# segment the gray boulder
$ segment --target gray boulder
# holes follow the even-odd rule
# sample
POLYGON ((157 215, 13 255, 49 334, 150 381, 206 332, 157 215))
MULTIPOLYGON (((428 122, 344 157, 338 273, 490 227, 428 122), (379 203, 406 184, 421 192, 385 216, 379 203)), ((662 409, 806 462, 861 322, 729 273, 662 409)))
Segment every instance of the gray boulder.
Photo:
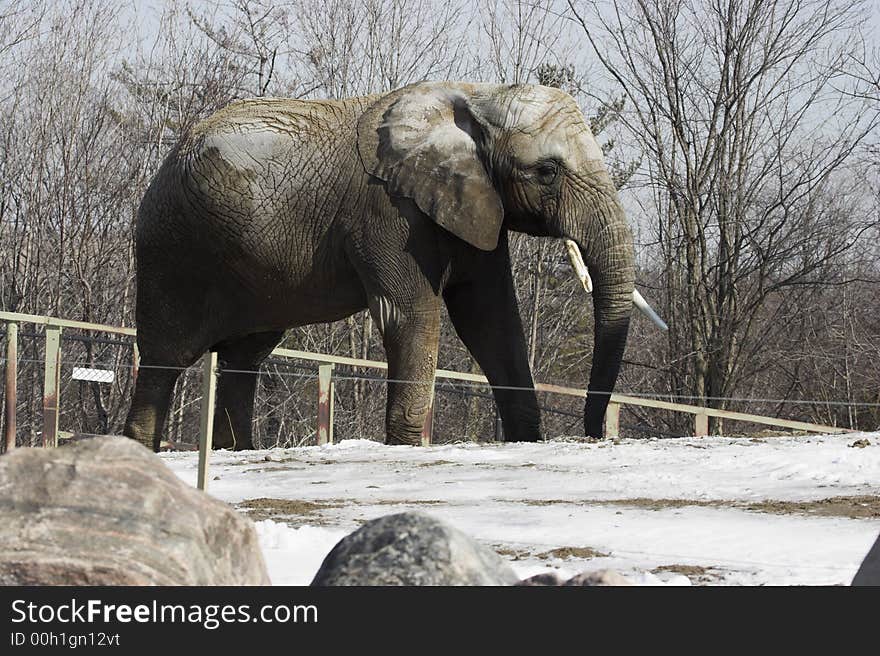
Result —
POLYGON ((880 535, 865 557, 860 567, 851 583, 852 586, 880 586, 880 535))
POLYGON ((603 569, 590 572, 584 572, 566 580, 553 573, 546 573, 538 574, 521 581, 516 585, 525 586, 551 586, 584 587, 629 586, 633 584, 616 570, 603 569))
POLYGON ((423 513, 409 512, 381 517, 371 521, 341 540, 326 557, 312 582, 313 586, 504 586, 516 583, 518 578, 512 569, 492 550, 480 544, 456 529, 423 513))
POLYGON ((541 586, 560 586, 564 584, 565 580, 560 577, 556 574, 551 572, 545 572, 520 580, 515 584, 519 586, 528 586, 532 587, 541 586))
POLYGON ((131 439, 120 437, 100 437, 60 449, 20 448, 0 459, 0 585, 265 585, 270 582, 252 523, 230 507, 183 483, 156 455, 131 439))

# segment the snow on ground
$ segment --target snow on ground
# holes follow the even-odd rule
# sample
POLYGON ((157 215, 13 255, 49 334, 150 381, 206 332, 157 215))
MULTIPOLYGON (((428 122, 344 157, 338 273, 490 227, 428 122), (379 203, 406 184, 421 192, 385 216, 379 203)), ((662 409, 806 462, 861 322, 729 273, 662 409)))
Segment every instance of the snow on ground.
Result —
MULTIPOLYGON (((534 444, 457 444, 428 447, 387 446, 360 438, 326 446, 244 452, 216 451, 211 458, 209 493, 246 511, 254 519, 274 584, 307 585, 334 543, 368 519, 405 510, 419 510, 443 519, 500 552, 522 577, 548 570, 566 574, 611 567, 642 584, 848 584, 880 530, 880 433, 858 435, 778 437, 759 439, 717 437, 586 442, 560 440, 534 444), (849 446, 859 438, 871 441, 864 449, 849 446)), ((197 453, 163 453, 163 459, 185 482, 196 484, 197 453)))

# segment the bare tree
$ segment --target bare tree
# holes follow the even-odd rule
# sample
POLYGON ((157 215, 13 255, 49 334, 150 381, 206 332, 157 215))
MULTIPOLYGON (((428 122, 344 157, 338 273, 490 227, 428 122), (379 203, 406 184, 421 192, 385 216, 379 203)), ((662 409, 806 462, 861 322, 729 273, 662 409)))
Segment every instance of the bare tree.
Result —
MULTIPOLYGON (((226 0, 188 5, 182 0, 162 0, 158 21, 134 21, 145 32, 133 43, 125 28, 131 12, 121 0, 6 1, 0 14, 0 308, 132 326, 134 313, 134 221, 143 190, 169 148, 202 117, 243 96, 336 97, 382 92, 425 78, 558 85, 580 101, 636 219, 640 287, 661 304, 673 330, 662 336, 635 317, 620 389, 705 399, 722 408, 732 396, 775 399, 748 409, 861 428, 877 428, 880 360, 880 151, 876 126, 880 105, 877 48, 857 30, 863 4, 854 0, 564 0, 483 0, 476 6, 457 0, 337 0, 270 3, 266 0, 226 0)), ((591 307, 557 243, 515 235, 511 241, 514 274, 536 379, 576 383, 591 355, 582 348, 592 329, 591 307)), ((131 346, 123 340, 65 330, 61 428, 98 432, 118 431, 129 400, 131 346), (69 380, 71 362, 113 368, 118 375, 111 386, 69 380)), ((312 368, 269 360, 259 380, 256 437, 262 445, 294 445, 313 438, 316 385, 312 368)), ((348 379, 376 372, 338 369, 336 424, 340 435, 382 437, 383 381, 348 379)), ((380 337, 367 312, 344 321, 289 331, 286 346, 382 360, 380 337)), ((439 388, 436 406, 439 439, 491 437, 493 403, 487 389, 439 388)), ((22 330, 20 377, 21 435, 36 440, 42 387, 42 336, 22 330)), ((177 441, 194 440, 199 394, 197 374, 182 375, 174 400, 170 434, 177 441)), ((555 435, 580 431, 579 402, 543 398, 545 433, 555 435)), ((443 320, 440 366, 471 371, 478 369, 448 321, 443 320)), ((659 413, 630 411, 625 417, 656 435, 688 428, 659 413)))
POLYGON ((654 217, 653 232, 663 263, 660 284, 666 290, 665 311, 671 319, 662 378, 672 394, 685 394, 723 408, 760 363, 760 343, 787 327, 781 313, 767 313, 781 294, 804 295, 817 288, 868 229, 871 220, 858 208, 858 189, 847 188, 846 163, 873 126, 860 105, 840 93, 834 86, 852 53, 850 47, 864 4, 856 0, 713 0, 704 4, 677 0, 612 0, 606 3, 568 1, 573 17, 581 26, 601 64, 623 90, 633 110, 623 120, 647 156, 642 179, 654 217))
POLYGON ((298 97, 308 92, 297 79, 298 68, 291 41, 296 36, 293 32, 292 16, 294 3, 278 3, 265 0, 227 0, 223 2, 216 2, 211 12, 197 12, 188 6, 186 13, 194 25, 228 58, 236 62, 236 67, 240 72, 240 87, 234 90, 239 97, 275 95, 298 97))
POLYGON ((464 24, 468 17, 466 6, 458 1, 415 0, 307 0, 300 4, 296 13, 297 40, 301 55, 311 71, 314 90, 331 97, 355 96, 391 90, 422 79, 456 78, 468 62, 458 54, 465 42, 464 24))

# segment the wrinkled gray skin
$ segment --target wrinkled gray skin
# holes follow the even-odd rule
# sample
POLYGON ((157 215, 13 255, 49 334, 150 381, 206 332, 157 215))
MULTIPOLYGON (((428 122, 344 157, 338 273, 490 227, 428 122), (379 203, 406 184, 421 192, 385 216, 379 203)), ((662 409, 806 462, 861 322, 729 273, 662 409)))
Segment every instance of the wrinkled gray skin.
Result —
MULTIPOLYGON (((533 384, 511 275, 507 230, 575 240, 594 279, 595 338, 589 391, 585 409, 585 434, 601 437, 608 396, 615 384, 629 326, 634 278, 632 236, 599 148, 574 100, 562 91, 545 87, 449 83, 418 83, 387 94, 336 101, 247 100, 234 103, 197 125, 168 156, 142 200, 137 228, 137 319, 141 366, 124 433, 157 449, 178 370, 160 367, 187 367, 209 349, 216 350, 225 370, 255 370, 290 327, 338 320, 368 307, 383 336, 391 380, 431 381, 436 367, 441 303, 445 303, 455 329, 493 386, 531 388, 533 384)), ((220 378, 214 438, 216 447, 250 448, 255 376, 225 372, 220 378)), ((430 384, 389 383, 386 417, 387 443, 418 444, 429 406, 430 384)), ((540 422, 535 393, 530 390, 494 389, 507 441, 539 440, 540 422)))

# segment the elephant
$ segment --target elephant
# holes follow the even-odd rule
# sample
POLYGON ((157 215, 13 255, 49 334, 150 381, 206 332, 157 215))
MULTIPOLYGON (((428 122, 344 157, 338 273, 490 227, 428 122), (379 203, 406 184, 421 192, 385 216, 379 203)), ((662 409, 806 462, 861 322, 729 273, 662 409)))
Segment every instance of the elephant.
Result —
POLYGON ((568 240, 574 262, 591 271, 595 322, 592 364, 584 410, 585 435, 602 437, 606 406, 617 379, 629 328, 634 290, 634 240, 602 153, 573 97, 558 89, 535 85, 500 85, 454 82, 420 82, 383 94, 336 100, 250 99, 235 101, 199 123, 179 139, 154 176, 139 206, 136 229, 137 291, 136 316, 141 363, 124 433, 157 451, 176 377, 208 350, 216 351, 225 371, 218 380, 214 447, 251 449, 256 370, 289 328, 338 320, 368 308, 381 334, 388 364, 386 444, 418 444, 430 408, 438 351, 441 303, 445 303, 452 325, 492 386, 507 442, 540 440, 540 418, 510 266, 508 231, 568 240))

